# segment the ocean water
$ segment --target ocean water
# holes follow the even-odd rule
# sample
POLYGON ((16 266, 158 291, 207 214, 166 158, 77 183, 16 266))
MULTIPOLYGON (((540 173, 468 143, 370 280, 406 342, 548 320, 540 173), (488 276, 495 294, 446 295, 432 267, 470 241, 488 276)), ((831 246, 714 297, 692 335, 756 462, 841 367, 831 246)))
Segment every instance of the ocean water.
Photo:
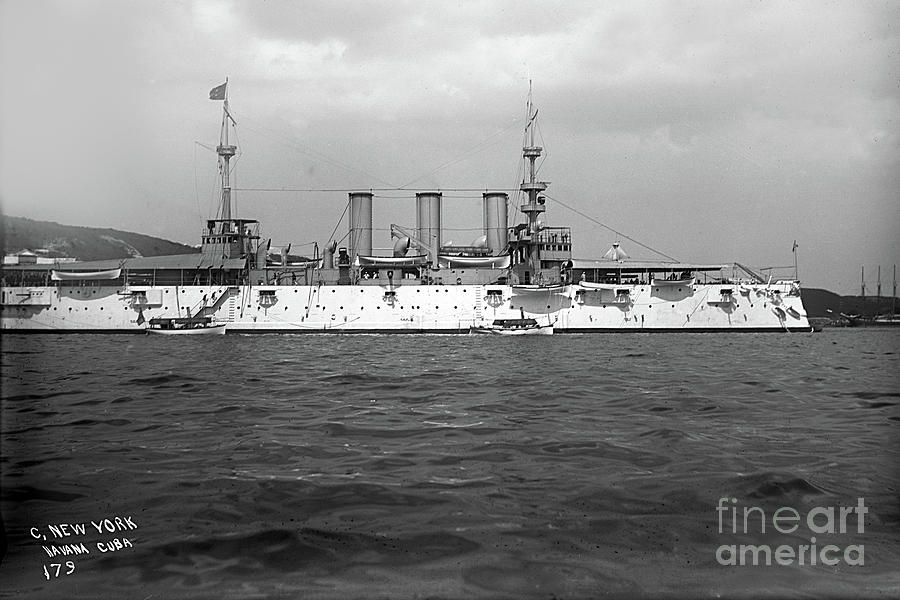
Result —
POLYGON ((817 334, 650 334, 507 337, 480 336, 276 335, 189 337, 73 335, 4 336, 2 343, 2 509, 8 547, 0 569, 1 597, 212 598, 531 598, 784 596, 898 597, 900 584, 900 331, 833 329, 817 334), (90 553, 48 556, 73 545, 90 553), (771 558, 782 545, 782 564, 771 558))

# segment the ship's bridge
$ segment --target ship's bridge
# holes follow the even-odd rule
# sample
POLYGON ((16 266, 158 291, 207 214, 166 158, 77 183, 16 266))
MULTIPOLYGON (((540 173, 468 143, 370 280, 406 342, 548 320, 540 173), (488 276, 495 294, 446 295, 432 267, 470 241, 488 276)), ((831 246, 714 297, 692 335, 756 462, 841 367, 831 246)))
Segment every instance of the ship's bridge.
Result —
POLYGON ((205 257, 218 259, 223 258, 228 259, 252 256, 254 252, 251 241, 259 239, 259 221, 250 219, 209 219, 201 237, 201 254, 205 257))
POLYGON ((541 268, 544 269, 557 267, 562 263, 571 259, 571 232, 569 227, 543 227, 536 235, 532 236, 532 243, 539 245, 540 250, 541 268))

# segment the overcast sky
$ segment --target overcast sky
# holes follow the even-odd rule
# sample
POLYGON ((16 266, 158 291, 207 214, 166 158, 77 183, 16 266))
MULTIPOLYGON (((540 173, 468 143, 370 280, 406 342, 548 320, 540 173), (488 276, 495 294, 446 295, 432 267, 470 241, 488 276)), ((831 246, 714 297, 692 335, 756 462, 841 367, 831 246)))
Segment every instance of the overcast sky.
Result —
MULTIPOLYGON (((803 284, 858 294, 861 265, 874 295, 876 266, 881 264, 884 294, 890 293, 891 265, 900 262, 900 2, 764 2, 360 1, 6 1, 0 4, 0 199, 5 214, 90 226, 112 227, 197 244, 203 220, 216 212, 216 156, 209 148, 217 143, 222 103, 208 100, 209 90, 229 77, 229 101, 235 117, 241 155, 234 166, 238 216, 261 219, 264 234, 302 254, 330 237, 352 188, 462 189, 509 188, 517 185, 529 79, 539 114, 539 142, 547 151, 538 177, 550 181, 547 225, 572 225, 576 257, 597 258, 617 239, 633 258, 653 258, 653 253, 567 209, 563 203, 640 242, 684 261, 744 263, 756 267, 793 265, 792 242, 796 239, 803 284), (335 192, 263 192, 247 188, 331 189, 335 192)), ((480 192, 445 192, 445 238, 464 245, 477 236, 481 221, 480 192)), ((413 192, 385 191, 375 201, 375 228, 415 224, 413 192)), ((387 231, 377 231, 374 246, 389 247, 387 231)))

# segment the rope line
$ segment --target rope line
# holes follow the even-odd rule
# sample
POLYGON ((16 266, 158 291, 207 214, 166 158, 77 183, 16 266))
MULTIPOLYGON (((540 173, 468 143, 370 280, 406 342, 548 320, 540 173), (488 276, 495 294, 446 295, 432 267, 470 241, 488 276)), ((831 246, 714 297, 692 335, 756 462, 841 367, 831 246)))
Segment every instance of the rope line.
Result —
POLYGON ((628 240, 646 249, 675 262, 679 260, 651 247, 621 232, 620 232, 585 213, 578 210, 557 199, 550 196, 545 193, 544 196, 577 214, 600 226, 605 228, 619 236, 628 240))

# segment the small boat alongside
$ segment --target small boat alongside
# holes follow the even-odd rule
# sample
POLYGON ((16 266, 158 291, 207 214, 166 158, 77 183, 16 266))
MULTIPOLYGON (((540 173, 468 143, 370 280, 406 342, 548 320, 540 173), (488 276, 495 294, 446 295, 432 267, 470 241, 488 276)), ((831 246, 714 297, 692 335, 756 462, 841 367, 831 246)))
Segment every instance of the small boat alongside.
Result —
POLYGON ((492 325, 483 327, 473 327, 472 333, 503 335, 552 335, 554 330, 552 324, 541 325, 534 318, 516 318, 514 319, 495 319, 492 325))
POLYGON ((153 318, 148 322, 149 326, 146 330, 148 334, 173 335, 224 335, 226 332, 226 325, 213 322, 211 317, 180 317, 176 318, 153 318))
POLYGON ((894 314, 887 315, 879 316, 875 317, 872 324, 875 326, 890 327, 896 327, 900 326, 900 315, 894 314))

